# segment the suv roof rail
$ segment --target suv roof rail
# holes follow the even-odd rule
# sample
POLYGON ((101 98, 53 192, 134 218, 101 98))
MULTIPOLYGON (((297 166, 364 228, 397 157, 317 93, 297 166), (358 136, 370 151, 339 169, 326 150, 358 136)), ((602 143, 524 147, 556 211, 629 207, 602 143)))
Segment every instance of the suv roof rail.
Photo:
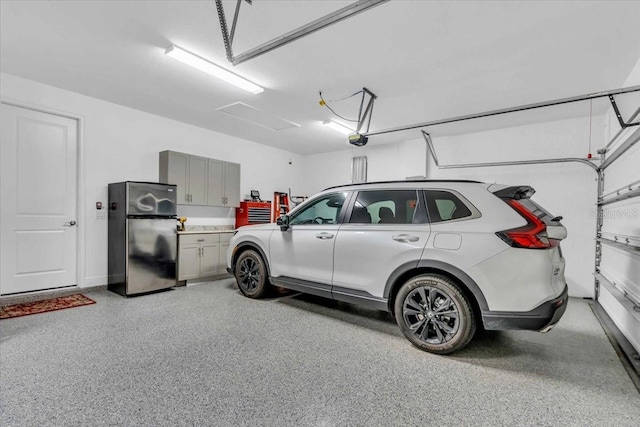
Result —
POLYGON ((323 190, 324 191, 331 189, 346 187, 354 186, 369 185, 382 184, 405 183, 483 183, 480 181, 471 180, 439 179, 432 180, 426 179, 410 179, 406 180, 402 180, 380 181, 373 182, 359 183, 345 184, 336 186, 328 187, 323 190))

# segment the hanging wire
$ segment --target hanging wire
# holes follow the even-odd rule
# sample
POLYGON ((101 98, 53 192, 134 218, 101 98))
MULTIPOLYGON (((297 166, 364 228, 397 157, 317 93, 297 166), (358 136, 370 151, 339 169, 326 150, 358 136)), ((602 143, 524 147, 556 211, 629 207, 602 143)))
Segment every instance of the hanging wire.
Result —
MULTIPOLYGON (((329 106, 328 102, 335 102, 347 99, 352 97, 360 93, 363 93, 363 101, 364 99, 364 93, 362 90, 353 94, 338 100, 334 101, 329 101, 325 100, 322 96, 322 92, 320 91, 319 90, 319 94, 321 101, 321 105, 325 106, 336 116, 346 121, 357 123, 359 123, 360 120, 349 119, 339 114, 329 106)), ((362 107, 362 100, 360 110, 361 112, 362 107)))
POLYGON ((325 102, 339 102, 350 98, 364 92, 363 90, 360 90, 350 95, 340 98, 336 99, 332 99, 325 102))

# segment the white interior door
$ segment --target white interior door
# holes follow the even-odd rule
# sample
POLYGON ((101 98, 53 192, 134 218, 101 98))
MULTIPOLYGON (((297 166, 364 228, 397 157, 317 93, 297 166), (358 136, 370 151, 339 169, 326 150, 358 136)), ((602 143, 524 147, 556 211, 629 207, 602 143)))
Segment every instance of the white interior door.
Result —
POLYGON ((2 295, 69 286, 77 283, 76 272, 77 152, 77 120, 3 104, 1 108, 0 188, 1 192, 0 249, 0 291, 2 295))

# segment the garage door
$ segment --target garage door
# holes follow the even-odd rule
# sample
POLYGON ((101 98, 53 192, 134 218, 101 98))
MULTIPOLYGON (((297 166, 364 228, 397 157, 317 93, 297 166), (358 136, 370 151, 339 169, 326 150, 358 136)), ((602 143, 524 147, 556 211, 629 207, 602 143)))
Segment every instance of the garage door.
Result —
MULTIPOLYGON (((598 302, 635 349, 636 353, 640 352, 640 143, 640 126, 630 126, 617 132, 610 140, 603 164, 602 190, 597 212, 602 227, 598 237, 598 257, 596 272, 596 294, 598 302)), ((640 108, 626 121, 635 122, 640 119, 640 108)), ((620 128, 614 115, 616 128, 620 128)))

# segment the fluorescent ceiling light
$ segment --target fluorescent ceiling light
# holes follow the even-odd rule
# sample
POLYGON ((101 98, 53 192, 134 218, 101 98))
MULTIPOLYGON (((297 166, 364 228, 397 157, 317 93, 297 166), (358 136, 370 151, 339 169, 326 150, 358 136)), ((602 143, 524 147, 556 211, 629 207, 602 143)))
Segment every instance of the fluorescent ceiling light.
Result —
POLYGON ((327 120, 323 122, 323 125, 325 125, 330 128, 345 135, 353 134, 355 131, 342 124, 339 123, 331 120, 327 120))
POLYGON ((257 94, 263 92, 263 88, 227 70, 216 65, 209 61, 185 50, 173 45, 166 49, 165 54, 197 69, 227 82, 252 93, 257 94))

